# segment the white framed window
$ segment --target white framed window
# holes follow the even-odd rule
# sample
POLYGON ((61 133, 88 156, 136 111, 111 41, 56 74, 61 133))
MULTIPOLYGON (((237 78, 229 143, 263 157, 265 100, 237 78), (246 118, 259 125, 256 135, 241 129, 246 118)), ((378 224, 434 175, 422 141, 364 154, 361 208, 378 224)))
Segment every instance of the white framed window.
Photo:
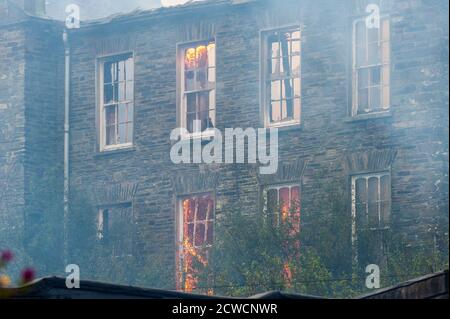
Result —
POLYGON ((379 28, 368 26, 364 17, 353 22, 353 55, 352 114, 353 117, 370 114, 385 113, 390 110, 390 75, 391 71, 390 62, 390 18, 381 16, 379 28))
POLYGON ((214 238, 215 216, 215 199, 212 193, 204 193, 180 198, 178 202, 178 249, 177 260, 178 266, 177 285, 179 289, 190 293, 198 287, 198 276, 201 271, 199 267, 208 265, 208 248, 213 245, 214 238))
POLYGON ((389 172, 371 174, 364 174, 352 176, 351 181, 352 213, 352 227, 353 241, 356 241, 358 231, 363 230, 379 231, 389 228, 391 211, 391 177, 389 172))
POLYGON ((130 205, 120 205, 116 206, 106 207, 98 209, 97 230, 97 238, 110 249, 113 257, 123 257, 132 256, 133 223, 132 206, 130 205))
POLYGON ((100 151, 105 151, 123 148, 131 147, 133 143, 134 109, 134 60, 132 54, 122 54, 98 59, 98 85, 99 125, 99 137, 100 151))
POLYGON ((262 51, 261 58, 262 83, 261 96, 263 118, 265 127, 279 127, 295 125, 299 125, 301 121, 301 31, 299 26, 263 31, 261 35, 261 47, 262 51))
POLYGON ((185 128, 189 132, 190 137, 212 135, 216 124, 216 47, 215 40, 213 39, 207 41, 203 41, 184 44, 178 46, 178 69, 180 70, 179 89, 179 110, 181 127, 185 128))

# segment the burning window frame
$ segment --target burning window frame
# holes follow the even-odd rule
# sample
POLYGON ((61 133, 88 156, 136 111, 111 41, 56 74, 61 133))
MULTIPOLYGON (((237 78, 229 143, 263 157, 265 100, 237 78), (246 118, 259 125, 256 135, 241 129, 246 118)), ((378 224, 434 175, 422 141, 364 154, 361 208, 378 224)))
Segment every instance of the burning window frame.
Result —
POLYGON ((215 36, 207 40, 185 42, 177 44, 177 96, 178 126, 186 129, 190 133, 186 138, 197 137, 213 136, 216 125, 216 98, 217 94, 216 90, 217 76, 217 49, 215 36), (195 115, 195 120, 201 120, 201 128, 196 128, 193 121, 192 125, 188 123, 189 119, 188 116, 190 112, 195 115), (195 95, 195 111, 188 112, 188 96, 195 95), (188 73, 193 73, 193 79, 191 85, 195 86, 191 89, 186 88, 188 79, 186 77, 188 73), (204 65, 199 65, 201 48, 205 48, 206 55, 205 55, 204 65), (201 101, 206 101, 199 98, 203 95, 207 95, 207 110, 202 108, 201 101), (208 112, 206 122, 202 120, 202 116, 200 113, 208 112), (195 63, 190 70, 186 72, 186 67, 188 63, 195 63), (200 79, 200 87, 196 87, 199 83, 198 76, 203 76, 203 86, 201 85, 202 81, 200 79), (196 53, 193 59, 187 54, 192 51, 196 53), (213 53, 211 57, 210 49, 213 53))
POLYGON ((215 238, 216 218, 216 195, 212 192, 199 193, 177 197, 177 238, 176 242, 177 246, 176 259, 176 284, 177 290, 188 292, 192 292, 202 288, 198 286, 198 274, 194 273, 199 270, 194 268, 193 262, 199 263, 201 266, 206 267, 208 263, 209 253, 208 248, 212 247, 215 238), (200 198, 207 198, 212 203, 211 212, 207 206, 204 219, 197 220, 198 207, 196 206, 192 222, 186 222, 189 218, 185 209, 186 201, 194 201, 198 206, 200 198), (204 224, 204 240, 203 245, 196 245, 196 240, 195 236, 196 228, 199 224, 204 224), (186 232, 189 233, 188 228, 189 224, 194 224, 192 243, 190 243, 189 237, 186 237, 186 232), (208 232, 212 223, 212 232, 210 240, 208 242, 208 232))

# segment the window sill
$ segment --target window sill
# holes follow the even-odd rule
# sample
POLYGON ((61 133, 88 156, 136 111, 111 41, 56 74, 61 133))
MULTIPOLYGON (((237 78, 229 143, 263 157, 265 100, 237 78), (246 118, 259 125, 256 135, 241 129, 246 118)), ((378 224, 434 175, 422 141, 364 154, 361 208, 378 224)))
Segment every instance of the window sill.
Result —
POLYGON ((368 120, 379 119, 388 118, 392 117, 392 112, 390 111, 385 111, 387 112, 372 113, 370 114, 358 115, 351 117, 349 117, 344 121, 349 123, 354 122, 364 121, 368 120))
POLYGON ((123 154, 137 151, 135 146, 129 146, 127 147, 120 148, 105 150, 101 151, 97 151, 97 152, 95 155, 95 157, 103 157, 111 155, 119 154, 123 154))
POLYGON ((288 124, 284 124, 267 126, 264 128, 268 131, 271 129, 278 129, 279 132, 287 132, 291 131, 300 130, 304 127, 303 126, 302 124, 297 122, 297 123, 288 124))
POLYGON ((206 131, 202 133, 192 134, 187 135, 183 135, 181 138, 182 141, 197 140, 201 140, 207 142, 213 140, 215 137, 215 131, 213 130, 209 130, 211 131, 206 131))

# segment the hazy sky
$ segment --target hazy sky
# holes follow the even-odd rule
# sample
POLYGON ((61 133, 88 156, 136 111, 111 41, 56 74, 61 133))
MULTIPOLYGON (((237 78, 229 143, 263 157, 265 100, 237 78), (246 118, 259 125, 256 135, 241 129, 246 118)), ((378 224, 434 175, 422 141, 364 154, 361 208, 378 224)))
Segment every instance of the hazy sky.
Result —
POLYGON ((112 14, 120 12, 128 12, 137 8, 148 9, 162 6, 168 6, 180 4, 187 2, 187 0, 47 0, 47 13, 52 17, 60 19, 64 19, 65 15, 65 7, 69 4, 76 4, 80 6, 81 14, 81 20, 91 19, 103 17, 112 14))

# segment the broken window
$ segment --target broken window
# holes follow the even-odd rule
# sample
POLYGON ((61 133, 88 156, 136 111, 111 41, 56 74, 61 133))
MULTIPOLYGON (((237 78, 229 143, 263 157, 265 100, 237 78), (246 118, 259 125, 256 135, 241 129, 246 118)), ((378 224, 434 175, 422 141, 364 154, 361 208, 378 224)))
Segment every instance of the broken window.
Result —
POLYGON ((391 180, 389 172, 384 173, 357 175, 352 177, 352 197, 353 235, 353 242, 357 249, 356 251, 359 262, 374 262, 383 250, 384 232, 389 228, 391 209, 391 180))
POLYGON ((198 288, 198 277, 201 272, 202 268, 206 266, 208 262, 208 248, 213 244, 214 234, 215 208, 215 202, 212 194, 203 194, 182 199, 180 205, 179 242, 178 264, 179 269, 178 282, 178 288, 187 292, 191 292, 198 288))
POLYGON ((266 126, 282 126, 296 124, 300 124, 301 106, 301 36, 300 27, 292 28, 268 32, 264 35, 263 52, 264 87, 263 94, 265 121, 266 126))
POLYGON ((183 127, 187 129, 189 133, 198 133, 210 130, 215 127, 216 74, 215 41, 208 41, 182 47, 183 56, 182 67, 181 96, 182 100, 181 109, 182 123, 183 127), (197 120, 200 125, 198 127, 194 126, 197 120))
POLYGON ((379 28, 371 26, 369 28, 365 19, 358 20, 354 23, 353 64, 353 100, 352 115, 355 116, 374 113, 379 113, 388 111, 390 107, 390 21, 386 18, 381 17, 379 28))
POLYGON ((134 98, 134 64, 132 55, 123 55, 119 56, 100 60, 100 78, 101 82, 100 91, 100 122, 101 146, 102 150, 115 149, 113 148, 131 146, 133 141, 134 98))
POLYGON ((132 236, 133 232, 132 225, 132 207, 127 205, 123 206, 118 206, 99 209, 97 235, 99 240, 111 251, 111 256, 116 257, 126 257, 132 255, 132 236))

